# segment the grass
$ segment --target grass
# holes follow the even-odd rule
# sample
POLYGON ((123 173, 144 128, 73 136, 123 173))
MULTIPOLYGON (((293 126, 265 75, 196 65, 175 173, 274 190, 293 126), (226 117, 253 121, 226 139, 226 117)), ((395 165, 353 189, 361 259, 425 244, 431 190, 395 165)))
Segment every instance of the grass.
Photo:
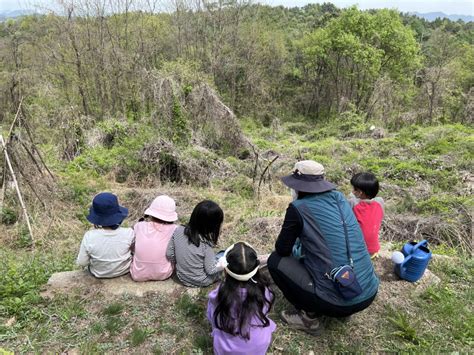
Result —
POLYGON ((124 308, 124 305, 120 303, 116 302, 109 305, 105 308, 104 309, 102 313, 107 316, 112 316, 121 314, 124 308))
MULTIPOLYGON (((216 200, 225 210, 225 220, 219 247, 240 240, 248 240, 263 252, 271 251, 289 200, 287 190, 276 181, 278 177, 289 172, 296 158, 315 159, 325 164, 328 179, 337 182, 344 193, 350 192, 349 180, 353 171, 374 170, 382 182, 381 195, 387 202, 386 213, 392 215, 408 215, 420 218, 430 217, 442 222, 446 229, 436 229, 428 238, 434 252, 451 256, 460 255, 460 247, 455 242, 467 224, 459 213, 472 207, 473 198, 464 190, 463 171, 471 169, 468 163, 473 151, 472 128, 456 125, 429 127, 410 127, 377 140, 366 139, 363 123, 354 118, 356 125, 342 140, 333 136, 340 127, 315 125, 310 122, 294 124, 283 123, 281 131, 250 121, 243 122, 246 133, 262 153, 269 149, 282 155, 271 168, 272 179, 263 183, 260 200, 256 201, 251 178, 254 161, 220 157, 215 153, 204 153, 188 147, 185 156, 198 162, 211 161, 212 168, 231 167, 228 171, 205 187, 164 185, 156 186, 152 174, 143 176, 153 182, 147 186, 135 185, 137 193, 131 194, 122 184, 123 197, 128 201, 144 201, 139 189, 146 188, 149 193, 166 192, 176 195, 179 209, 189 211, 199 199, 210 198, 216 200)), ((210 327, 205 317, 207 288, 195 297, 182 292, 171 295, 157 294, 143 298, 123 297, 107 298, 100 294, 80 292, 47 300, 41 299, 41 291, 52 272, 72 269, 78 241, 86 226, 84 217, 94 193, 106 189, 113 191, 118 186, 102 173, 108 173, 121 166, 123 153, 130 158, 126 169, 140 169, 136 154, 149 136, 126 138, 127 125, 101 128, 111 131, 119 137, 110 148, 96 149, 92 147, 80 158, 66 165, 58 165, 65 209, 56 212, 62 223, 53 233, 47 234, 36 252, 28 251, 26 242, 16 236, 11 238, 14 242, 0 248, 0 349, 22 353, 50 352, 59 353, 75 349, 82 353, 133 352, 162 354, 175 353, 212 353, 210 327)), ((395 352, 469 352, 474 342, 474 320, 471 312, 474 299, 472 288, 474 269, 472 260, 455 259, 433 260, 429 268, 442 279, 440 283, 429 287, 419 294, 406 294, 407 304, 402 307, 383 307, 375 314, 374 308, 367 310, 369 322, 359 315, 347 323, 330 323, 323 337, 317 339, 284 326, 279 319, 279 312, 290 307, 277 290, 277 301, 270 316, 278 325, 270 351, 274 353, 395 352)), ((2 217, 4 230, 13 233, 15 216, 7 210, 2 217)), ((409 238, 400 231, 401 239, 409 238)))
POLYGON ((388 308, 388 313, 387 320, 389 324, 393 327, 392 335, 399 337, 408 342, 417 345, 419 345, 422 341, 418 334, 417 329, 421 327, 413 320, 410 317, 405 311, 401 310, 397 310, 392 308, 388 308))
POLYGON ((147 329, 134 328, 131 333, 129 337, 130 344, 132 347, 136 347, 141 344, 145 342, 148 337, 150 333, 151 332, 147 329))
MULTIPOLYGON (((56 352, 76 348, 85 353, 118 352, 130 352, 134 347, 144 352, 163 353, 174 351, 189 353, 209 353, 212 348, 212 339, 209 335, 210 328, 205 318, 206 298, 207 290, 203 290, 199 295, 193 296, 183 293, 174 298, 164 295, 152 295, 143 299, 131 297, 121 297, 108 303, 100 296, 88 296, 81 293, 55 297, 52 301, 29 305, 38 312, 30 312, 22 322, 21 318, 11 327, 0 326, 0 348, 22 352, 33 352, 40 349, 56 352)), ((441 278, 441 283, 429 287, 419 295, 403 295, 411 299, 409 308, 385 307, 381 314, 374 315, 381 323, 375 328, 367 328, 366 335, 359 327, 374 327, 373 323, 359 323, 357 314, 354 320, 344 323, 336 321, 328 324, 324 337, 316 339, 303 333, 286 328, 279 320, 279 312, 290 307, 277 290, 277 301, 270 317, 277 322, 277 329, 271 350, 275 353, 306 353, 312 350, 320 352, 363 352, 382 351, 437 352, 468 351, 474 339, 474 319, 470 311, 474 300, 471 288, 474 272, 474 262, 457 259, 436 259, 431 262, 430 269, 441 278), (380 336, 373 336, 371 331, 376 331, 380 336)))

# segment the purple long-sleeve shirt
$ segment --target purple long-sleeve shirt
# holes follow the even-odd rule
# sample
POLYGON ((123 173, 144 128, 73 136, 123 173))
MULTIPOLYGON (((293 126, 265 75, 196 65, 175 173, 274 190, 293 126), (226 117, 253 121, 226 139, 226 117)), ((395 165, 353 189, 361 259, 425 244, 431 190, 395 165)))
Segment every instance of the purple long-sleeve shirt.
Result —
MULTIPOLYGON (((261 324, 256 316, 252 318, 250 329, 250 339, 245 339, 237 335, 235 336, 225 332, 217 328, 214 323, 214 312, 217 305, 217 298, 219 287, 218 287, 210 292, 207 311, 207 317, 212 326, 212 330, 214 353, 217 355, 222 355, 226 354, 231 355, 245 355, 249 354, 256 355, 265 354, 271 342, 272 333, 275 331, 276 327, 275 323, 269 318, 270 323, 268 327, 257 326, 261 324)), ((246 297, 246 291, 248 290, 242 288, 240 291, 240 295, 242 298, 246 297)), ((271 299, 271 294, 267 288, 265 295, 266 299, 271 299)), ((263 311, 267 313, 268 309, 263 311)))

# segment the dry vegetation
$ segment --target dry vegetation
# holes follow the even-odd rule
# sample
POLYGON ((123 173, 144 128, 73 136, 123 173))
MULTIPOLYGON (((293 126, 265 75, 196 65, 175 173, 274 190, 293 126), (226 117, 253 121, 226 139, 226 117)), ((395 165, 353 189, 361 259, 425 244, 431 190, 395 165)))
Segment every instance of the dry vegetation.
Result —
MULTIPOLYGON (((35 200, 36 194, 26 185, 22 185, 34 221, 35 251, 31 250, 27 240, 22 244, 22 220, 10 226, 2 225, 2 242, 6 252, 15 250, 21 258, 14 262, 24 268, 37 260, 26 261, 29 255, 43 256, 47 269, 42 284, 53 270, 70 270, 83 232, 90 227, 84 219, 90 199, 96 191, 107 190, 114 192, 131 212, 125 224, 132 225, 156 195, 166 193, 176 199, 181 223, 185 223, 195 204, 202 199, 214 199, 225 210, 225 221, 218 249, 222 248, 238 240, 245 240, 251 243, 263 254, 271 251, 290 197, 285 188, 276 180, 287 171, 298 154, 292 158, 293 153, 311 155, 314 149, 302 140, 299 147, 279 152, 284 143, 263 149, 258 147, 259 141, 253 141, 259 160, 254 153, 244 161, 231 157, 225 159, 213 153, 212 168, 200 165, 200 169, 184 170, 193 158, 178 151, 175 156, 181 174, 188 178, 173 182, 158 169, 144 175, 130 175, 121 183, 117 182, 115 167, 103 177, 81 175, 85 180, 75 181, 74 174, 62 176, 55 187, 55 194, 36 191, 46 207, 35 200), (258 198, 257 190, 261 175, 265 171, 258 198), (268 165, 275 153, 280 157, 272 165, 268 165), (206 184, 199 180, 204 168, 206 184)), ((209 352, 212 344, 204 314, 208 289, 203 289, 196 297, 177 290, 172 297, 154 293, 143 298, 106 295, 92 285, 90 289, 79 289, 67 295, 58 295, 50 301, 25 299, 24 307, 12 308, 1 318, 4 335, 0 339, 3 348, 17 351, 92 352, 172 353, 209 352)), ((472 318, 467 310, 472 309, 472 298, 467 287, 472 280, 472 263, 458 258, 434 260, 430 267, 441 279, 431 273, 425 275, 424 281, 415 285, 395 280, 388 261, 381 258, 375 263, 382 282, 378 298, 373 306, 344 323, 327 319, 325 336, 316 338, 290 330, 279 321, 278 312, 290 306, 280 295, 271 316, 279 325, 271 349, 272 354, 291 353, 349 351, 433 350, 468 349, 472 336, 472 318), (446 320, 446 316, 454 312, 456 319, 446 320)), ((471 247, 448 238, 459 238, 463 232, 463 214, 442 212, 431 216, 411 210, 400 210, 399 195, 390 195, 386 191, 405 191, 410 188, 395 185, 384 177, 381 195, 388 201, 382 236, 386 248, 397 249, 402 242, 411 239, 427 238, 433 248, 444 253, 453 254, 471 247)), ((342 190, 347 192, 349 176, 342 165, 343 155, 352 153, 352 145, 359 141, 346 140, 341 147, 333 140, 329 149, 334 153, 342 155, 325 162, 330 179, 338 180, 342 190)), ((146 145, 140 151, 140 160, 173 151, 166 146, 155 145, 153 151, 146 145)), ((281 128, 287 139, 296 141, 297 136, 281 128)), ((251 137, 265 136, 264 132, 247 131, 251 137)), ((162 168, 163 164, 158 160, 148 163, 162 168)), ((210 152, 203 148, 194 148, 194 152, 210 152)), ((465 191, 463 182, 456 191, 465 191)), ((414 188, 413 201, 418 190, 414 188)), ((326 144, 321 140, 320 149, 326 144)))
POLYGON ((414 285, 394 280, 385 258, 376 261, 383 284, 375 304, 346 323, 327 321, 326 335, 315 338, 288 329, 279 321, 278 312, 289 306, 279 293, 271 316, 278 324, 271 353, 387 352, 399 351, 418 352, 470 351, 474 340, 472 234, 474 135, 472 124, 474 52, 469 44, 473 25, 440 21, 432 23, 386 10, 372 13, 351 9, 341 10, 330 4, 310 5, 301 9, 284 9, 238 2, 223 6, 213 2, 202 3, 203 8, 193 12, 184 1, 174 13, 122 11, 130 1, 117 1, 118 13, 109 16, 102 7, 74 6, 95 4, 94 0, 81 2, 61 1, 65 15, 31 16, 1 24, 0 120, 4 124, 3 133, 34 232, 31 240, 9 171, 4 162, 0 230, 0 351, 70 353, 211 353, 209 326, 204 318, 207 288, 194 297, 179 291, 171 297, 156 293, 143 298, 107 296, 92 286, 46 300, 39 293, 52 273, 72 269, 82 235, 90 226, 85 217, 93 196, 100 191, 113 191, 131 212, 124 224, 132 226, 155 196, 165 193, 176 199, 180 222, 185 224, 195 204, 207 198, 220 203, 226 215, 218 248, 246 239, 262 253, 271 252, 291 196, 278 178, 290 171, 298 159, 313 159, 325 164, 327 177, 346 194, 350 192, 349 178, 356 172, 370 170, 379 177, 387 209, 381 235, 385 248, 397 249, 408 240, 427 239, 434 252, 448 255, 448 259, 434 259, 426 282, 414 285))

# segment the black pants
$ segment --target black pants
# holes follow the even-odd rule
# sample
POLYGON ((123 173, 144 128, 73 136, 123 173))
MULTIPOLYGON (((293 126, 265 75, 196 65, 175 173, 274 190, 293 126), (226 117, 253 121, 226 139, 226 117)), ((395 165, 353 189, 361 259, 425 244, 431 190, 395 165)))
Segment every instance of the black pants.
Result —
POLYGON ((279 287, 286 299, 298 309, 314 313, 318 316, 341 317, 347 317, 368 307, 372 302, 376 295, 355 305, 345 306, 334 305, 325 301, 317 296, 314 292, 313 280, 303 264, 293 257, 282 257, 273 251, 268 260, 268 269, 275 283, 279 287))

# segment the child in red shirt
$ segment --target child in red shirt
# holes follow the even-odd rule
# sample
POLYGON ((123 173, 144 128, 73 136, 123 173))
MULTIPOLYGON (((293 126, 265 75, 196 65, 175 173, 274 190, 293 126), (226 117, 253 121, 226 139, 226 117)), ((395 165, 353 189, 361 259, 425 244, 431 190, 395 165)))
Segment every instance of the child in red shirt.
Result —
POLYGON ((376 257, 377 254, 380 249, 379 236, 379 232, 384 214, 384 200, 380 197, 376 197, 379 190, 379 183, 374 174, 367 172, 358 173, 353 176, 350 182, 353 187, 353 192, 349 201, 363 233, 365 241, 368 251, 372 258, 376 257))

